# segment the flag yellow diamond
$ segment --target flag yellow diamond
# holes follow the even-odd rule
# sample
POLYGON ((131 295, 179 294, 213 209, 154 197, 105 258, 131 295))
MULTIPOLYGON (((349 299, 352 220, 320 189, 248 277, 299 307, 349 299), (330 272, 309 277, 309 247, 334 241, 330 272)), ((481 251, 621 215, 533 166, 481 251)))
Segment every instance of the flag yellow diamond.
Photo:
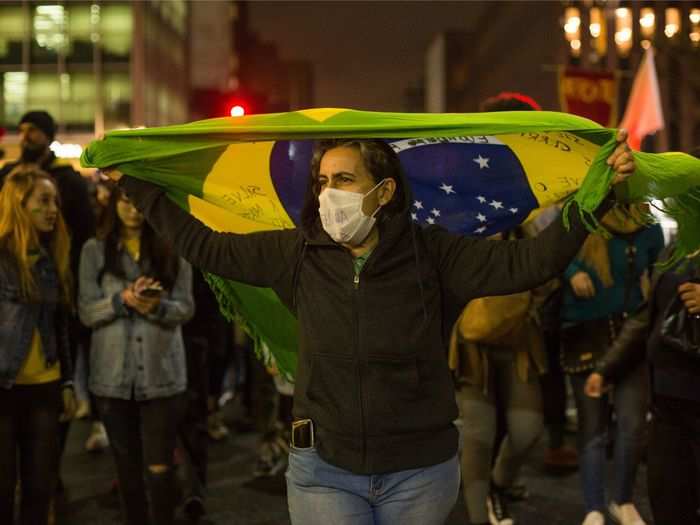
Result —
POLYGON ((346 109, 340 108, 320 108, 314 109, 301 110, 297 112, 318 122, 323 122, 329 118, 334 116, 342 112, 346 111, 346 109))

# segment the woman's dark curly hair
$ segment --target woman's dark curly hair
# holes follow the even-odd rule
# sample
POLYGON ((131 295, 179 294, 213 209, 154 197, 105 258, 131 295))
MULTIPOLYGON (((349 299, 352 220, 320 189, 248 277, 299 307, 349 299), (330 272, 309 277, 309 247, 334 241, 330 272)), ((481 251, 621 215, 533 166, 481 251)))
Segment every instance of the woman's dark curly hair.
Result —
POLYGON ((320 192, 319 173, 321 160, 325 153, 332 149, 342 147, 357 149, 362 157, 364 165, 376 184, 385 179, 390 178, 395 179, 396 189, 391 201, 382 207, 378 215, 379 221, 397 214, 404 208, 406 196, 405 180, 399 158, 389 144, 380 139, 332 139, 319 141, 315 146, 311 164, 311 171, 301 216, 303 228, 313 228, 319 216, 319 204, 318 197, 320 192))

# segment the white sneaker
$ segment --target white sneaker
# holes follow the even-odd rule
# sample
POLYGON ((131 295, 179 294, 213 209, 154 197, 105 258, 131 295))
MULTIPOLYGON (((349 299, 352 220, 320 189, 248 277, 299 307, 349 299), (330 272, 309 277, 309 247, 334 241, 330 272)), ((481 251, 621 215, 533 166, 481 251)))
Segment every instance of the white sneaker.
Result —
POLYGON ((630 503, 619 505, 613 502, 611 502, 609 506, 609 511, 611 516, 615 522, 621 525, 646 525, 645 521, 640 516, 634 504, 630 503))
POLYGON ((508 509, 506 501, 501 492, 492 488, 487 499, 487 507, 490 525, 514 525, 515 522, 508 509))
POLYGON ((89 452, 96 452, 101 451, 109 447, 109 440, 104 426, 101 422, 97 421, 93 423, 91 433, 85 443, 85 449, 89 452))
POLYGON ((605 517, 601 512, 597 511, 592 511, 587 514, 581 525, 605 525, 605 517))

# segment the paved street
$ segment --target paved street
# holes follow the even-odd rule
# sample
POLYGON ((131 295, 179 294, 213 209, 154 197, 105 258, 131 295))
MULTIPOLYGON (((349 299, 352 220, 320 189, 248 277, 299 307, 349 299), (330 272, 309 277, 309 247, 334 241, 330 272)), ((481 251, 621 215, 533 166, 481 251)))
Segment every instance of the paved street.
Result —
MULTIPOLYGON (((211 444, 210 453, 211 480, 207 505, 209 513, 202 525, 288 525, 283 476, 254 480, 251 475, 253 466, 256 434, 234 434, 226 441, 211 444)), ((109 491, 115 473, 110 453, 87 453, 81 448, 90 429, 87 423, 80 421, 74 424, 70 438, 69 448, 65 461, 64 479, 67 487, 66 501, 59 525, 116 525, 120 523, 117 495, 109 491)), ((529 499, 513 507, 521 525, 577 525, 583 520, 577 474, 555 477, 543 474, 539 468, 543 450, 540 445, 522 474, 530 493, 529 499)), ((446 525, 467 525, 466 516, 461 497, 446 525)), ((646 495, 645 472, 643 466, 639 478, 637 494, 646 495)), ((639 506, 644 517, 649 518, 648 504, 644 496, 639 506)), ((186 521, 180 517, 177 525, 185 525, 186 521)))

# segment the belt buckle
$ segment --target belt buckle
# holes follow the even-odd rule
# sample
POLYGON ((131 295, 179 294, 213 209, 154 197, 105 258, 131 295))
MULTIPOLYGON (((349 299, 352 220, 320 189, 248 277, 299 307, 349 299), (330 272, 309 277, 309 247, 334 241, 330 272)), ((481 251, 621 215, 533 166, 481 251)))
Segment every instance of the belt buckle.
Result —
POLYGON ((315 444, 315 433, 312 419, 305 419, 297 420, 292 422, 291 440, 291 445, 296 448, 312 448, 315 444))

